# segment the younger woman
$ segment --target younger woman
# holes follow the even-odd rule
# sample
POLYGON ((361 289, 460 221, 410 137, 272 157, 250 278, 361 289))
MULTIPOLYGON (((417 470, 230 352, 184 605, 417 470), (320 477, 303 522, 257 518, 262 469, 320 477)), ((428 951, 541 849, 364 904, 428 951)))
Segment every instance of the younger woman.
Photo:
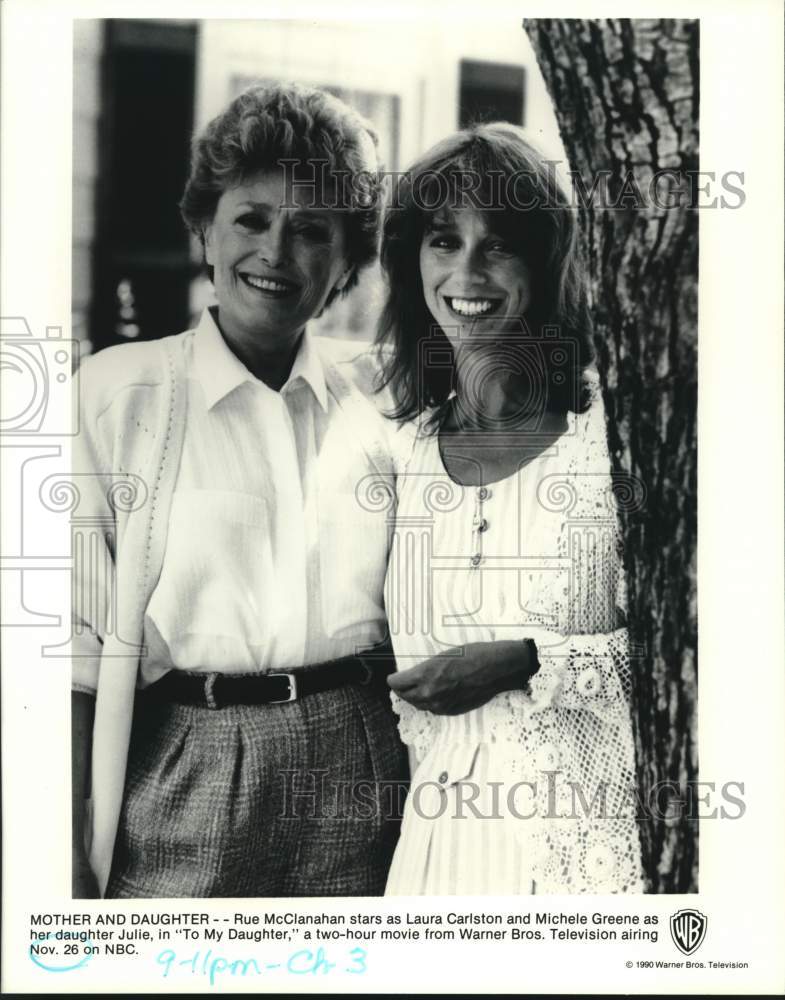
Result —
POLYGON ((384 365, 404 441, 397 482, 396 532, 387 577, 387 608, 399 672, 389 679, 402 736, 418 761, 387 886, 387 894, 599 893, 641 891, 640 851, 635 816, 633 741, 628 703, 630 680, 627 637, 622 614, 624 593, 603 408, 591 364, 590 331, 576 249, 576 219, 549 166, 514 125, 488 123, 457 133, 428 152, 400 180, 386 215, 381 258, 390 285, 378 340, 392 348, 384 365))

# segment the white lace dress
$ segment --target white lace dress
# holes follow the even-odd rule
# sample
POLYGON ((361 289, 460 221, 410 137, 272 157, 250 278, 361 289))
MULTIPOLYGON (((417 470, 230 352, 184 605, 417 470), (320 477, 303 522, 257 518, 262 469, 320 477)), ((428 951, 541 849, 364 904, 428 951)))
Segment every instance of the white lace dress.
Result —
POLYGON ((386 894, 409 895, 639 892, 642 884, 634 786, 634 756, 629 704, 630 675, 627 630, 618 627, 624 592, 602 403, 597 392, 587 414, 569 415, 567 432, 550 448, 516 474, 483 488, 458 486, 446 473, 436 436, 409 428, 405 462, 399 464, 396 524, 386 586, 387 610, 400 671, 447 649, 471 642, 531 637, 537 642, 541 669, 524 689, 499 695, 480 708, 454 717, 419 710, 393 694, 402 738, 418 757, 386 894))

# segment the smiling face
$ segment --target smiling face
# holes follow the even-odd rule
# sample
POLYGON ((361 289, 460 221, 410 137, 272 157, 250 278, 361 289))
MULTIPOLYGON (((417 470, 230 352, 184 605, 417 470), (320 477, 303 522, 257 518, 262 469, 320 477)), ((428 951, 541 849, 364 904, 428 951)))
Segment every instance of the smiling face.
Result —
POLYGON ((263 170, 221 194, 212 222, 205 227, 205 257, 213 269, 220 327, 231 348, 243 359, 289 351, 309 320, 320 314, 332 289, 342 289, 353 272, 347 258, 343 223, 337 214, 306 207, 313 194, 305 186, 293 187, 281 170, 263 170))
POLYGON ((423 236, 420 249, 420 270, 426 304, 431 314, 457 351, 471 332, 479 326, 501 333, 520 328, 514 324, 515 318, 524 316, 532 301, 532 285, 530 269, 518 252, 509 242, 491 230, 484 215, 475 209, 467 207, 453 211, 442 211, 433 217, 423 236))

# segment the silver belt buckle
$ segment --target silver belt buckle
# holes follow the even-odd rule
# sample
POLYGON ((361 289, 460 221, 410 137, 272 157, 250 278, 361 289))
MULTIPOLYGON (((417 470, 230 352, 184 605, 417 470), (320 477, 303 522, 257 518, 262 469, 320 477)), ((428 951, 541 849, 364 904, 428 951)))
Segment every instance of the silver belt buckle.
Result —
POLYGON ((273 699, 267 702, 269 704, 277 704, 288 703, 297 700, 298 695, 297 688, 297 682, 296 675, 292 673, 276 672, 267 673, 267 677, 286 677, 289 682, 289 694, 286 698, 273 699))
POLYGON ((204 689, 205 701, 208 708, 214 710, 218 709, 219 707, 214 694, 214 686, 218 678, 218 673, 213 672, 206 675, 204 682, 204 689))

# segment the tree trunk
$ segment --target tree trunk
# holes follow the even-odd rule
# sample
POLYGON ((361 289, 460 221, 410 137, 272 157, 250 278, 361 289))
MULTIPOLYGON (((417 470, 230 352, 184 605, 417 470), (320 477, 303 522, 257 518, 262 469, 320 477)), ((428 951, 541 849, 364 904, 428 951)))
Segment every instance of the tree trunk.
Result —
MULTIPOLYGON (((697 404, 697 293, 698 219, 689 197, 696 189, 688 180, 680 208, 659 207, 652 201, 650 184, 655 172, 670 167, 683 180, 698 169, 699 23, 685 20, 532 20, 524 22, 554 104, 571 169, 578 175, 586 258, 589 272, 596 347, 608 420, 614 472, 636 476, 645 486, 645 502, 622 512, 631 637, 636 644, 634 710, 640 791, 646 804, 656 783, 670 781, 683 793, 697 777, 697 600, 696 596, 697 404), (592 184, 602 178, 591 198, 592 184)), ((671 789, 671 816, 655 815, 641 823, 644 865, 651 892, 697 892, 697 824, 678 803, 678 791, 671 789)))

